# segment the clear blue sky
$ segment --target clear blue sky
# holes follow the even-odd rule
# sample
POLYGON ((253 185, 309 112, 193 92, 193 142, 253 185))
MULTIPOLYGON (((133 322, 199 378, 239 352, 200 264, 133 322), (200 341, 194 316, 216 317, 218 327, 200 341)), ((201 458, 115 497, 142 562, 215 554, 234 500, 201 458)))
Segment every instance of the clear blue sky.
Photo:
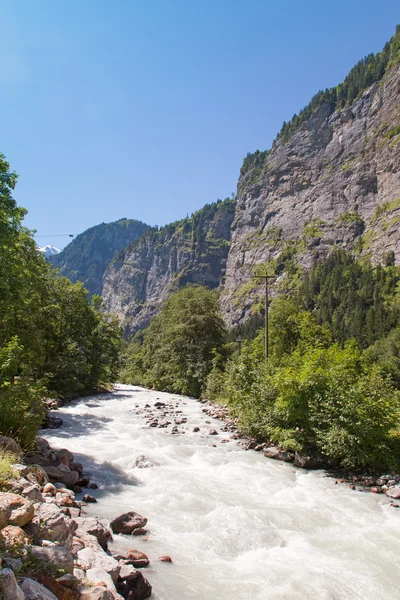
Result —
MULTIPOLYGON (((317 90, 339 83, 356 61, 368 53, 378 51, 393 34, 400 17, 400 0, 338 0, 329 3, 315 0, 201 0, 0 0, 2 32, 0 42, 2 58, 0 103, 2 119, 0 148, 20 176, 15 195, 18 202, 29 210, 25 225, 38 230, 38 234, 78 233, 95 224, 128 217, 160 225, 176 220, 210 202, 234 193, 242 160, 248 151, 268 148, 284 120, 303 107, 317 90)), ((41 237, 40 244, 66 245, 69 238, 41 237)))

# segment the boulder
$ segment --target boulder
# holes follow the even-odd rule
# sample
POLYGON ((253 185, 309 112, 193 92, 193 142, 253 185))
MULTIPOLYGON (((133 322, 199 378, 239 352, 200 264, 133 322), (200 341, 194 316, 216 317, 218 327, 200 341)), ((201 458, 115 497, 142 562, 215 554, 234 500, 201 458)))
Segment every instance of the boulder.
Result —
POLYGON ((20 572, 23 566, 23 564, 21 558, 16 558, 18 559, 12 558, 7 556, 3 558, 2 563, 3 561, 3 567, 6 568, 10 569, 15 572, 20 572))
POLYGON ((55 496, 56 494, 56 489, 54 485, 50 483, 47 483, 45 486, 44 484, 43 493, 50 494, 52 495, 50 496, 55 496))
POLYGON ((54 481, 59 482, 62 480, 62 475, 63 475, 59 470, 58 468, 52 465, 43 465, 44 468, 49 478, 54 481))
POLYGON ((36 436, 36 448, 39 452, 43 454, 47 454, 51 452, 51 449, 48 441, 44 438, 38 436, 37 438, 36 436))
POLYGON ((18 585, 13 572, 11 569, 2 569, 0 572, 0 598, 3 600, 24 600, 25 598, 24 593, 18 585))
POLYGON ((149 565, 149 559, 146 554, 136 549, 129 549, 123 558, 124 562, 133 566, 137 568, 146 567, 149 565))
POLYGON ((47 414, 44 419, 42 427, 45 429, 48 428, 52 429, 56 429, 60 428, 63 424, 63 419, 59 417, 55 417, 47 414))
POLYGON ((60 545, 71 548, 73 536, 77 528, 77 524, 63 513, 59 507, 54 504, 43 503, 36 505, 36 513, 32 523, 25 528, 28 533, 33 535, 34 541, 48 540, 60 543, 60 545))
POLYGON ((103 586, 89 587, 84 584, 79 586, 77 590, 79 593, 79 600, 115 600, 115 595, 104 587, 103 586))
POLYGON ((78 472, 81 473, 83 472, 83 467, 82 463, 76 462, 71 462, 69 465, 70 469, 78 472))
POLYGON ((77 471, 73 471, 69 470, 68 472, 61 472, 61 480, 65 485, 68 488, 72 490, 76 485, 79 479, 79 474, 77 471))
POLYGON ((51 563, 57 566, 59 568, 65 570, 72 575, 74 567, 74 562, 73 557, 69 549, 63 546, 55 546, 31 546, 27 547, 27 551, 37 559, 41 560, 46 563, 51 563))
POLYGON ((392 497, 390 498, 399 499, 400 497, 400 485, 395 485, 397 486, 390 487, 386 492, 387 496, 392 497))
POLYGON ((112 540, 112 535, 110 529, 96 517, 76 517, 75 520, 78 526, 76 534, 80 538, 80 533, 84 532, 93 535, 97 539, 101 547, 106 551, 108 547, 108 542, 112 540))
POLYGON ((114 583, 110 575, 103 568, 99 567, 93 567, 88 569, 86 573, 88 581, 95 586, 99 586, 104 585, 110 592, 115 592, 116 590, 114 583))
MULTIPOLYGON (((70 588, 64 586, 52 577, 42 575, 38 577, 40 584, 42 584, 55 595, 58 600, 78 600, 79 596, 78 592, 70 588)), ((77 586, 79 583, 77 581, 77 586)))
POLYGON ((44 486, 50 480, 43 466, 37 464, 33 464, 28 467, 28 472, 25 477, 32 483, 36 483, 40 485, 40 486, 44 486))
POLYGON ((80 564, 87 566, 86 571, 97 568, 102 569, 109 575, 114 583, 116 582, 121 568, 120 564, 113 558, 104 552, 99 545, 98 550, 90 547, 86 547, 78 552, 77 554, 80 564))
POLYGON ((171 563, 173 562, 170 556, 166 555, 164 555, 158 558, 159 563, 160 562, 164 562, 171 563))
POLYGON ((143 528, 147 524, 147 519, 143 517, 134 511, 130 511, 119 516, 114 519, 110 524, 113 533, 120 533, 130 535, 135 530, 143 528))
POLYGON ((89 494, 85 494, 82 499, 83 502, 88 503, 97 503, 97 499, 89 494))
POLYGON ((152 588, 149 582, 143 576, 141 572, 128 565, 122 565, 120 573, 116 585, 117 592, 121 594, 125 600, 144 600, 150 597, 152 592, 152 588))
POLYGON ((63 461, 65 458, 68 463, 68 464, 74 461, 74 455, 67 449, 60 449, 55 452, 55 453, 57 457, 60 462, 64 462, 63 461))
POLYGON ((293 462, 295 458, 295 454, 292 452, 288 452, 281 449, 275 446, 264 449, 264 455, 265 457, 286 462, 293 462))
POLYGON ((323 462, 319 459, 311 456, 307 456, 297 452, 295 454, 294 463, 293 461, 294 466, 309 470, 314 470, 323 468, 323 462))
POLYGON ((0 450, 12 453, 18 455, 18 456, 22 454, 22 449, 19 443, 13 439, 9 437, 1 435, 0 436, 0 450))
POLYGON ((25 600, 57 600, 57 597, 49 590, 39 583, 29 578, 25 578, 21 584, 21 589, 24 594, 25 600))
POLYGON ((32 520, 34 513, 34 508, 31 501, 13 493, 4 493, 0 492, 0 529, 6 526, 7 524, 19 526, 24 526, 32 520))
POLYGON ((4 528, 0 531, 0 545, 6 549, 6 550, 10 550, 20 548, 29 543, 29 538, 24 530, 18 526, 9 525, 4 528))
POLYGON ((30 483, 29 485, 25 487, 22 491, 22 496, 27 498, 33 502, 33 503, 42 502, 43 502, 43 498, 38 484, 30 483))
POLYGON ((57 577, 57 582, 65 587, 70 588, 68 589, 76 590, 79 585, 81 581, 81 579, 72 574, 66 574, 58 578, 57 577))

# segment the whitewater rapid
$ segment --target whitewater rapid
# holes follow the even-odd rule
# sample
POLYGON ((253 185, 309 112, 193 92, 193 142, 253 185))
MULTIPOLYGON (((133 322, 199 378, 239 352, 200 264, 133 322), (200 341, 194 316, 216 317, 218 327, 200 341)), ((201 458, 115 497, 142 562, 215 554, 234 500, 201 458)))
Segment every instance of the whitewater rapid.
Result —
POLYGON ((130 386, 118 386, 116 393, 81 399, 64 407, 56 414, 64 419, 63 428, 42 433, 55 448, 68 447, 100 488, 89 492, 98 498, 98 503, 87 507, 86 512, 110 519, 131 509, 148 518, 148 538, 114 536, 113 550, 139 549, 149 556, 151 563, 143 572, 154 588, 152 598, 159 600, 359 600, 392 600, 400 597, 400 509, 391 508, 387 497, 354 491, 319 472, 307 472, 264 457, 261 453, 245 451, 221 429, 222 423, 203 413, 201 403, 191 399, 130 386), (140 412, 148 404, 153 408, 156 401, 172 402, 180 417, 187 417, 188 422, 178 427, 185 434, 171 435, 171 428, 149 428, 140 412), (155 463, 152 468, 138 468, 135 463, 140 455, 155 463), (160 555, 171 555, 173 564, 156 562, 160 555), (215 428, 219 436, 205 435, 215 428), (197 425, 201 432, 192 432, 197 425))

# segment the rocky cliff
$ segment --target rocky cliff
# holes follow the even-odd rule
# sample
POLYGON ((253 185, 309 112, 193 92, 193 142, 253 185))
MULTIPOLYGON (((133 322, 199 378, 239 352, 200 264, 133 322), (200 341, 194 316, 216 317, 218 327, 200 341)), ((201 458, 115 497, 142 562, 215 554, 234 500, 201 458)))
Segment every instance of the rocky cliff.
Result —
POLYGON ((49 258, 54 267, 60 269, 60 274, 66 276, 72 281, 82 281, 90 294, 102 294, 102 278, 106 268, 116 253, 127 246, 129 242, 136 240, 150 227, 146 224, 132 219, 122 219, 111 223, 103 223, 87 230, 78 236, 58 254, 49 258))
POLYGON ((146 326, 152 316, 157 313, 162 302, 171 292, 188 283, 194 283, 204 285, 212 289, 218 287, 224 276, 226 261, 229 249, 230 229, 234 217, 235 201, 230 198, 206 206, 189 217, 161 228, 148 230, 138 241, 132 243, 117 255, 106 270, 103 279, 103 296, 107 310, 119 315, 127 335, 146 326))
MULTIPOLYGON (((278 138, 271 151, 250 155, 245 159, 238 185, 236 212, 231 232, 231 242, 222 297, 222 308, 228 325, 240 324, 256 307, 262 293, 260 280, 253 278, 255 274, 268 272, 277 276, 275 289, 284 287, 288 271, 293 273, 299 265, 308 268, 317 260, 339 246, 371 259, 375 263, 385 261, 400 263, 400 61, 392 60, 382 78, 360 94, 358 98, 341 109, 335 109, 333 102, 322 102, 302 124, 286 139, 278 138)), ((397 53, 400 35, 397 31, 397 53)))

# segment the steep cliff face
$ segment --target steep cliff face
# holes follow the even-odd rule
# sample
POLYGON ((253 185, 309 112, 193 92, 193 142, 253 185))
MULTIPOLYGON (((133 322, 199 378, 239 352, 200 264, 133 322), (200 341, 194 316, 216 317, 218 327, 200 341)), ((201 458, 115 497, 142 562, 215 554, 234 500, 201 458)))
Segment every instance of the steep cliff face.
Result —
POLYGON ((218 287, 224 275, 230 237, 230 227, 234 216, 235 200, 227 199, 204 207, 190 217, 164 227, 159 230, 149 230, 136 242, 132 243, 115 257, 105 272, 103 279, 103 296, 107 310, 119 315, 127 335, 146 326, 151 318, 158 312, 162 302, 171 292, 188 283, 196 283, 212 288, 218 287))
POLYGON ((111 223, 103 223, 87 230, 78 236, 57 255, 50 258, 51 264, 60 270, 60 274, 66 276, 73 282, 82 281, 90 294, 102 294, 102 278, 106 268, 116 253, 126 247, 128 243, 139 238, 150 227, 142 222, 131 219, 122 219, 111 223))
POLYGON ((253 278, 254 274, 269 272, 277 275, 276 288, 283 285, 288 264, 292 269, 294 263, 307 268, 336 247, 342 247, 369 258, 375 263, 388 260, 388 252, 394 252, 396 263, 400 263, 400 65, 395 63, 380 81, 370 87, 353 103, 341 110, 334 110, 331 103, 322 103, 307 121, 290 136, 289 140, 278 139, 270 152, 256 154, 245 161, 239 181, 235 219, 232 225, 231 245, 226 268, 226 279, 223 287, 222 308, 227 323, 231 325, 241 322, 253 311, 261 292, 260 280, 253 278))

